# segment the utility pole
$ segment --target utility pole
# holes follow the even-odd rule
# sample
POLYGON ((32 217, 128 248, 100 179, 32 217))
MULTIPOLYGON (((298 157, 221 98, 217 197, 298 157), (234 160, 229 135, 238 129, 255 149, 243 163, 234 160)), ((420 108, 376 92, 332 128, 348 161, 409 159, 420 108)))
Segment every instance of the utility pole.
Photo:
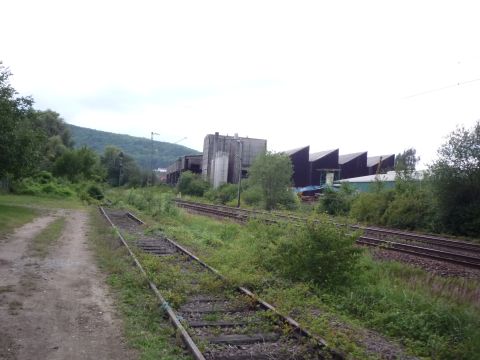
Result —
POLYGON ((242 144, 241 140, 237 140, 238 148, 239 167, 238 176, 239 176, 238 180, 237 199, 237 208, 240 208, 240 197, 241 189, 242 169, 242 161, 243 143, 242 144))
POLYGON ((124 156, 123 152, 120 152, 119 156, 118 154, 119 164, 119 171, 118 186, 121 186, 121 182, 123 173, 123 160, 124 156))

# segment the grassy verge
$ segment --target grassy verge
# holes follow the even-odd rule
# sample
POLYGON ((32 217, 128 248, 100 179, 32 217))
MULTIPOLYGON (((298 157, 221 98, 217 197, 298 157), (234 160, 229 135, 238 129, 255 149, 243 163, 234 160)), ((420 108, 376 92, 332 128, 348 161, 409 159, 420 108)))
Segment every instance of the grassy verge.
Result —
POLYGON ((96 210, 91 210, 91 225, 89 235, 90 242, 95 252, 97 261, 102 271, 106 273, 108 283, 115 297, 115 305, 122 315, 125 328, 125 335, 130 346, 138 350, 141 360, 157 359, 174 360, 190 359, 183 349, 175 343, 175 334, 173 328, 164 318, 157 299, 149 288, 147 283, 140 273, 134 266, 125 248, 119 244, 118 239, 109 226, 108 227, 96 210))
POLYGON ((6 205, 0 203, 0 236, 10 233, 13 229, 31 221, 39 215, 39 211, 34 209, 12 205, 6 205))
POLYGON ((60 217, 47 226, 40 234, 36 236, 32 243, 30 243, 29 247, 29 251, 32 255, 37 257, 44 258, 48 253, 51 247, 57 242, 61 235, 65 227, 65 223, 66 221, 64 217, 60 217))
POLYGON ((73 198, 58 198, 23 195, 0 194, 0 205, 7 205, 26 206, 36 208, 56 209, 60 208, 69 209, 79 209, 84 207, 80 200, 73 198))
POLYGON ((377 357, 364 351, 367 335, 360 329, 364 327, 374 330, 406 346, 410 353, 426 358, 445 359, 475 359, 480 352, 480 300, 478 279, 446 279, 434 276, 420 269, 393 262, 375 262, 367 252, 362 257, 360 270, 356 276, 356 281, 348 287, 340 283, 337 289, 326 289, 305 282, 293 281, 283 278, 277 269, 268 266, 270 254, 275 251, 275 245, 279 238, 293 235, 278 226, 268 226, 253 222, 245 227, 226 221, 219 221, 174 210, 152 195, 144 202, 139 194, 124 199, 142 210, 144 218, 148 220, 148 214, 153 214, 150 220, 154 231, 161 231, 187 246, 230 279, 233 283, 246 285, 312 330, 323 337, 331 344, 353 357, 363 359, 377 357), (348 326, 338 326, 340 321, 348 326))

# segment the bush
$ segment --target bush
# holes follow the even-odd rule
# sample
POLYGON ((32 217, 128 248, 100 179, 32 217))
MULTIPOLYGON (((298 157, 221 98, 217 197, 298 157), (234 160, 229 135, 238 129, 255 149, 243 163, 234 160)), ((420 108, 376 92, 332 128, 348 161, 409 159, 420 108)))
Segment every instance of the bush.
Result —
POLYGON ((196 196, 203 196, 205 192, 209 189, 210 186, 208 182, 204 181, 200 176, 189 171, 181 173, 177 186, 177 191, 182 194, 196 196))
POLYGON ((102 189, 96 184, 92 184, 90 185, 89 185, 86 191, 89 196, 94 199, 98 200, 102 200, 104 197, 104 195, 102 189))
POLYGON ((433 230, 434 212, 434 208, 431 202, 431 197, 428 196, 425 191, 418 191, 414 193, 410 193, 396 194, 395 198, 390 203, 383 216, 382 223, 389 226, 401 229, 409 229, 411 230, 418 229, 433 230))
POLYGON ((354 246, 358 234, 347 233, 347 227, 339 227, 332 223, 326 215, 321 215, 318 221, 311 221, 299 229, 293 229, 290 237, 285 239, 278 244, 274 257, 275 267, 283 276, 292 280, 311 282, 322 287, 335 288, 346 286, 353 280, 361 253, 360 249, 354 246))
POLYGON ((213 202, 222 204, 226 204, 231 201, 237 198, 238 192, 238 184, 224 184, 216 189, 209 189, 204 195, 206 198, 213 202))
POLYGON ((257 206, 261 206, 263 197, 261 188, 257 186, 251 186, 241 194, 241 197, 244 202, 248 205, 257 206))
POLYGON ((370 193, 360 193, 352 203, 350 214, 359 221, 381 225, 383 224, 384 217, 383 216, 390 203, 394 197, 394 190, 381 190, 370 193))
POLYGON ((25 178, 21 180, 14 183, 12 187, 12 191, 17 194, 30 195, 34 195, 38 196, 45 195, 57 197, 70 197, 75 195, 75 191, 68 182, 62 182, 57 179, 53 178, 46 183, 49 173, 45 173, 41 174, 39 178, 25 178))
POLYGON ((337 191, 333 189, 329 188, 326 189, 321 199, 319 206, 317 210, 321 212, 325 212, 331 215, 346 215, 350 212, 351 206, 354 196, 354 189, 347 183, 342 183, 340 190, 337 191))

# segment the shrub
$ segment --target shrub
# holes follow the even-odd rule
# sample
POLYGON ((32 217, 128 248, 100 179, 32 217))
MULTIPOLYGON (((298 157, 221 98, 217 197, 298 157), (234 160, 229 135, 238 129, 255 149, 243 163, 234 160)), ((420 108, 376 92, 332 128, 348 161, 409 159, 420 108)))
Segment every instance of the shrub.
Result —
POLYGON ((262 190, 257 186, 251 186, 241 194, 242 199, 247 205, 260 206, 262 203, 262 198, 263 200, 262 194, 262 190))
POLYGON ((382 190, 370 193, 360 193, 351 205, 351 215, 359 221, 382 225, 383 216, 390 203, 394 198, 394 194, 393 190, 382 190))
POLYGON ((346 227, 338 227, 330 221, 326 215, 321 215, 318 221, 311 221, 300 228, 293 229, 290 236, 279 242, 273 260, 279 272, 284 276, 292 280, 305 281, 329 288, 338 288, 349 284, 354 277, 360 256, 361 250, 354 246, 358 234, 347 233, 346 227))
POLYGON ((104 196, 103 192, 99 185, 95 184, 92 184, 87 187, 87 194, 92 198, 97 200, 101 200, 105 197, 104 196))
POLYGON ((203 195, 208 199, 216 203, 225 204, 237 198, 238 192, 238 185, 234 184, 224 184, 216 189, 210 189, 203 195))
POLYGON ((200 176, 189 171, 187 171, 182 173, 179 179, 177 186, 177 191, 183 194, 188 195, 199 196, 203 196, 206 191, 207 191, 209 187, 209 183, 203 180, 200 176))
POLYGON ((316 209, 322 212, 325 212, 331 215, 346 215, 350 212, 351 206, 354 196, 354 191, 352 187, 347 183, 342 183, 341 187, 339 191, 329 188, 326 189, 321 200, 318 208, 316 209))

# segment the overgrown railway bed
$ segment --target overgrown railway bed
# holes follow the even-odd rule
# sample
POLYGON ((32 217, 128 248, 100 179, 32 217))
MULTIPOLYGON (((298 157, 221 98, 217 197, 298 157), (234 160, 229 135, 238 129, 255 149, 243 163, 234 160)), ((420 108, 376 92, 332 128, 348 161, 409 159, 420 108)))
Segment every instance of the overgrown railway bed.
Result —
MULTIPOLYGON (((163 284, 155 284, 149 279, 150 286, 162 303, 162 306, 195 359, 237 360, 256 359, 331 359, 342 359, 342 355, 328 348, 324 340, 311 334, 292 319, 281 314, 271 305, 258 298, 248 290, 242 287, 234 288, 214 269, 210 267, 177 243, 160 234, 146 235, 144 223, 131 213, 107 208, 100 208, 101 212, 118 232, 120 238, 145 276, 147 275, 136 255, 141 251, 156 255, 161 262, 174 267, 186 282, 181 296, 184 300, 171 306, 158 289, 163 284), (135 239, 126 242, 125 236, 135 239)), ((173 288, 179 284, 171 284, 173 288)))
MULTIPOLYGON (((428 258, 472 268, 480 269, 480 245, 451 239, 447 238, 402 231, 373 227, 367 227, 356 225, 351 225, 351 229, 363 231, 363 233, 356 242, 362 245, 380 247, 383 249, 395 251, 422 257, 428 258)), ((300 217, 289 215, 253 210, 234 208, 226 206, 205 204, 177 199, 175 199, 177 206, 200 213, 221 217, 231 218, 237 221, 244 222, 251 218, 260 218, 270 222, 276 222, 282 220, 294 222, 305 222, 307 219, 300 217)))

